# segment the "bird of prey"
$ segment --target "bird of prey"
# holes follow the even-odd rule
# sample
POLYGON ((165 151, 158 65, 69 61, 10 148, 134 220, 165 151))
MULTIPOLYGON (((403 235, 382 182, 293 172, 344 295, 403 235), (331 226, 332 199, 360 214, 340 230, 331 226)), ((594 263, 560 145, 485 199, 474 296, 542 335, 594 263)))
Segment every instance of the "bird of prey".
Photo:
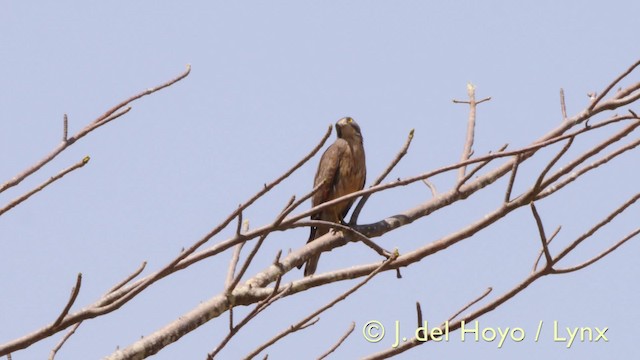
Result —
MULTIPOLYGON (((366 168, 362 134, 359 125, 350 117, 346 117, 339 120, 335 125, 337 140, 325 151, 320 160, 314 180, 314 188, 323 183, 316 193, 312 196, 312 206, 314 207, 323 203, 363 189, 366 177, 366 168)), ((311 216, 311 220, 320 220, 344 224, 344 218, 352 205, 354 200, 347 200, 327 208, 311 216)), ((316 270, 320 254, 313 256, 307 260, 304 272, 305 276, 313 275, 316 270)), ((308 243, 328 233, 329 229, 325 227, 312 227, 308 243)))

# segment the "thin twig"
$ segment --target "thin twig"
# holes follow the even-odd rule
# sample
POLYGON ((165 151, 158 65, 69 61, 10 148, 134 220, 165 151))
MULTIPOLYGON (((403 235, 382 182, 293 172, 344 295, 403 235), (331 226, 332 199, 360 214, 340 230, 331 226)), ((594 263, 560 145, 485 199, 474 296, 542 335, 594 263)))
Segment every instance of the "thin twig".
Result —
POLYGON ((111 293, 118 290, 119 289, 128 283, 140 274, 145 268, 148 262, 144 261, 142 263, 135 271, 120 282, 107 291, 107 294, 111 293))
POLYGON ((448 320, 450 322, 452 321, 463 312, 470 308, 472 306, 477 303, 490 294, 493 289, 492 287, 488 287, 486 291, 481 295, 463 307, 450 317, 448 320))
POLYGON ((225 337, 218 345, 215 350, 208 354, 207 355, 207 359, 213 359, 228 343, 248 322, 276 301, 280 299, 290 292, 291 288, 291 285, 278 293, 281 276, 276 280, 276 284, 270 295, 256 304, 256 305, 246 317, 241 320, 238 324, 234 326, 232 318, 230 318, 230 328, 229 332, 225 337))
POLYGON ((291 201, 279 215, 275 222, 280 223, 290 213, 320 190, 325 183, 326 180, 323 180, 312 189, 312 190, 296 201, 291 201))
POLYGON ((51 351, 48 360, 54 360, 55 356, 65 343, 75 332, 82 323, 83 322, 79 322, 72 326, 71 328, 56 345, 51 351))
MULTIPOLYGON (((387 167, 374 181, 371 186, 375 186, 380 184, 407 153, 410 145, 414 136, 414 129, 411 129, 407 138, 405 142, 400 150, 395 157, 387 167)), ((362 197, 355 207, 350 220, 348 224, 353 224, 357 223, 357 220, 362 209, 370 196, 369 194, 362 197)))
POLYGON ((82 274, 78 273, 75 284, 71 291, 71 295, 64 308, 52 325, 53 328, 59 325, 68 313, 71 307, 75 302, 79 293, 82 281, 82 274))
POLYGON ((548 243, 544 229, 543 223, 536 208, 535 203, 531 201, 530 206, 531 210, 536 223, 539 234, 539 237, 541 241, 546 263, 546 268, 552 268, 554 264, 553 259, 548 248, 548 243))
POLYGON ((430 189, 432 196, 432 197, 436 197, 438 193, 437 194, 437 190, 434 184, 433 184, 427 179, 422 179, 422 182, 430 189))
POLYGON ((225 283, 225 290, 227 294, 230 294, 233 289, 230 285, 233 283, 235 272, 240 255, 243 247, 246 242, 241 242, 235 246, 234 250, 229 266, 225 283))
POLYGON ((545 167, 538 177, 535 184, 532 188, 531 192, 534 197, 540 192, 541 188, 541 184, 549 170, 557 163, 560 159, 569 149, 573 143, 574 137, 570 137, 566 144, 561 150, 545 167))
POLYGON ((617 208, 606 217, 576 239, 569 245, 564 249, 555 257, 554 262, 557 263, 568 254, 576 247, 586 239, 592 236, 593 234, 606 225, 632 205, 640 198, 640 193, 636 193, 636 194, 627 200, 627 201, 617 208))
MULTIPOLYGON (((237 219, 236 236, 240 236, 241 234, 241 229, 243 217, 243 213, 244 212, 240 211, 237 216, 237 219)), ((240 204, 239 207, 241 206, 240 204)))
POLYGON ((63 116, 63 134, 62 141, 65 142, 67 141, 68 135, 68 117, 66 113, 63 116))
POLYGON ((510 177, 509 180, 505 194, 504 201, 505 204, 509 203, 511 199, 511 195, 516 176, 517 172, 520 162, 521 157, 520 155, 516 155, 513 164, 510 177))
MULTIPOLYGON (((554 183, 553 187, 549 187, 536 196, 535 200, 538 200, 548 196, 556 192, 591 170, 603 165, 625 152, 633 149, 640 145, 640 139, 636 139, 636 140, 616 150, 596 161, 592 162, 588 165, 576 171, 571 172, 571 174, 560 181, 554 183)), ((578 164, 584 162, 587 158, 586 156, 573 162, 573 164, 578 164)), ((570 163, 571 171, 574 166, 570 163)), ((555 179, 555 175, 550 178, 555 179)))
POLYGON ((179 76, 156 87, 148 89, 125 100, 110 109, 102 115, 90 123, 73 136, 66 138, 66 141, 61 141, 59 145, 52 151, 42 159, 0 186, 0 193, 11 187, 16 186, 26 178, 40 169, 56 157, 63 151, 77 141, 104 124, 114 119, 112 115, 132 102, 169 86, 170 86, 186 77, 190 72, 191 67, 188 64, 186 71, 179 75, 179 76))
POLYGON ((417 327, 419 327, 423 326, 423 315, 420 302, 416 301, 417 322, 417 327))
POLYGON ((260 346, 244 358, 246 359, 250 359, 254 357, 265 349, 289 334, 304 328, 313 319, 339 302, 343 300, 363 286, 368 282, 386 266, 398 257, 394 256, 382 262, 382 264, 369 274, 366 278, 356 285, 330 302, 295 324, 290 326, 280 333, 260 346))
MULTIPOLYGON (((458 181, 456 187, 456 191, 460 191, 460 188, 471 178, 480 170, 492 161, 494 159, 488 159, 482 162, 481 162, 475 167, 469 173, 464 176, 464 178, 458 181)), ((497 151, 498 153, 504 151, 508 146, 508 144, 505 144, 497 151)))
POLYGON ((607 86, 592 102, 588 108, 588 111, 591 112, 595 107, 608 93, 611 89, 623 79, 631 73, 634 69, 640 65, 640 60, 636 62, 626 70, 607 86))
POLYGON ((81 160, 75 164, 61 171, 57 174, 47 180, 36 187, 30 191, 22 195, 5 206, 4 208, 0 209, 0 215, 3 214, 42 190, 52 183, 60 179, 67 174, 86 165, 90 159, 88 155, 81 160))
POLYGON ((562 118, 564 122, 567 118, 567 113, 565 101, 565 96, 563 88, 561 88, 560 91, 560 98, 561 108, 562 118))
POLYGON ((557 235, 561 229, 561 226, 558 226, 546 242, 547 246, 545 247, 543 246, 538 253, 538 255, 534 263, 533 267, 532 272, 536 272, 538 267, 539 262, 545 252, 545 249, 548 249, 548 246, 553 240, 557 235))
POLYGON ((348 329, 347 330, 341 337, 336 344, 335 344, 328 350, 320 356, 319 355, 318 360, 322 360, 329 356, 332 353, 347 339, 354 330, 355 328, 355 322, 352 321, 348 329))
POLYGON ((554 269, 554 273, 559 274, 572 272, 580 270, 592 264, 601 259, 613 251, 626 242, 639 234, 640 234, 640 227, 629 234, 612 246, 598 255, 593 258, 578 265, 569 268, 559 269, 554 269))
MULTIPOLYGON (((226 291, 229 294, 237 285, 246 272, 249 266, 265 240, 269 233, 264 233, 258 240, 254 247, 245 260, 240 270, 236 276, 228 284, 226 291)), ((291 207, 295 200, 295 196, 292 196, 284 208, 273 223, 276 226, 281 223, 285 216, 286 211, 291 207)))
MULTIPOLYGON (((468 160, 470 158, 473 146, 474 141, 474 137, 477 105, 475 99, 475 86, 469 83, 467 85, 467 94, 469 98, 468 105, 469 103, 469 115, 467 125, 466 139, 461 157, 461 162, 468 160)), ((466 166, 463 166, 458 169, 458 182, 462 181, 465 176, 466 172, 466 166)))
MULTIPOLYGON (((365 235, 350 227, 346 225, 320 220, 309 220, 307 221, 299 221, 292 225, 291 228, 300 227, 307 227, 311 226, 318 227, 324 227, 338 229, 345 231, 352 235, 356 237, 356 239, 372 249, 377 253, 385 258, 389 258, 392 254, 378 245, 371 239, 365 235)), ((318 242, 314 242, 314 246, 318 244, 318 242)))

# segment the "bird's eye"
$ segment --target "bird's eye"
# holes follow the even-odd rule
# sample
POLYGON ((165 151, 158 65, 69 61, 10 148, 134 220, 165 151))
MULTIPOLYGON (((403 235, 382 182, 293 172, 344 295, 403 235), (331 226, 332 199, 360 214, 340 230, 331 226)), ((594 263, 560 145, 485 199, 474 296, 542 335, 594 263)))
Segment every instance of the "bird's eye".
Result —
POLYGON ((347 121, 349 123, 353 122, 353 120, 350 116, 349 118, 348 116, 347 121))

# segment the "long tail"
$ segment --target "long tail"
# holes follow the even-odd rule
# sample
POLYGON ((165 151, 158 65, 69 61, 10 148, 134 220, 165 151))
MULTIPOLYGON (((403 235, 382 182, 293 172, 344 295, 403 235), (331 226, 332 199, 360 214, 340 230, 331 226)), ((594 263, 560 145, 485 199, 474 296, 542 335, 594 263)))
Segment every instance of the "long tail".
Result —
MULTIPOLYGON (((314 274, 316 270, 320 255, 320 254, 313 256, 309 258, 305 264, 304 276, 309 276, 314 274)), ((311 229, 309 238, 307 243, 308 243, 325 234, 327 231, 322 231, 315 227, 312 227, 311 229)), ((300 268, 302 267, 302 264, 297 267, 300 268)))
POLYGON ((314 274, 317 268, 318 263, 320 255, 319 254, 314 256, 313 256, 307 260, 304 271, 304 277, 309 276, 314 274))

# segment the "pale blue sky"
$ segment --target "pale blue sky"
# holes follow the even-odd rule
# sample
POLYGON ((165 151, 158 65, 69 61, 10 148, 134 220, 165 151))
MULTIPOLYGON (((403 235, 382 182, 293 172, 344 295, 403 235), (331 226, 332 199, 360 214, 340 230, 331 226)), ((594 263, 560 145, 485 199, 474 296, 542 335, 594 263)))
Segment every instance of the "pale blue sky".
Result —
MULTIPOLYGON (((479 109, 475 154, 497 149, 508 142, 513 149, 537 139, 560 122, 559 88, 564 87, 570 116, 588 104, 587 92, 598 91, 640 57, 637 26, 640 3, 633 1, 593 2, 565 1, 487 2, 357 1, 193 2, 115 1, 93 4, 64 1, 41 3, 3 1, 0 5, 0 183, 8 179, 49 152, 61 140, 63 112, 68 114, 71 134, 126 97, 171 78, 192 64, 192 74, 179 84, 133 104, 132 112, 83 139, 18 187, 0 195, 2 205, 88 154, 92 162, 0 218, 0 344, 52 322, 66 301, 78 271, 83 273, 83 286, 74 310, 89 304, 146 260, 148 273, 159 268, 211 229, 239 204, 302 157, 338 118, 351 115, 360 123, 364 135, 370 182, 386 167, 413 127, 416 133, 412 148, 390 178, 414 175, 460 159, 468 109, 450 100, 465 97, 467 81, 477 85, 478 97, 494 97, 479 109)), ((357 358, 389 347, 393 340, 370 344, 363 339, 360 326, 374 318, 391 327, 396 319, 410 328, 415 324, 415 301, 421 301, 426 319, 437 324, 492 285, 496 297, 520 281, 529 271, 540 244, 529 210, 514 213, 502 224, 403 271, 403 280, 388 272, 324 315, 317 325, 288 338, 269 350, 270 358, 284 358, 293 351, 315 358, 329 348, 354 320, 357 328, 334 358, 357 358)), ((440 357, 457 358, 472 353, 478 359, 617 358, 635 352, 640 244, 635 239, 602 261, 578 273, 544 278, 508 303, 479 320, 484 327, 524 327, 527 340, 505 344, 448 342, 421 346, 396 358, 440 357), (609 327, 607 343, 577 343, 570 349, 552 340, 551 327, 537 344, 532 339, 539 321, 573 327, 609 327)), ((221 290, 230 254, 224 254, 155 285, 114 314, 84 323, 59 354, 60 359, 99 359, 164 325, 221 290)), ((539 207, 549 230, 564 225, 554 251, 637 192, 637 157, 634 153, 587 177, 539 207)), ((274 305, 233 340, 220 358, 236 359, 351 286, 356 282, 316 289, 274 305)), ((408 251, 477 219, 495 207, 505 189, 503 181, 482 196, 379 238, 380 246, 408 251)), ((245 213, 253 228, 269 222, 293 194, 301 195, 310 190, 318 157, 245 213)), ((228 325, 226 316, 207 324, 158 354, 157 359, 201 359, 218 344, 228 325)), ((372 222, 416 205, 430 196, 424 187, 416 185, 372 197, 359 221, 372 222)), ((583 262, 637 226, 638 208, 632 208, 598 237, 577 250, 565 265, 583 262)), ((370 250, 359 244, 322 255, 319 272, 377 260, 370 250)), ((304 245, 306 229, 272 236, 250 272, 255 273, 271 263, 275 252, 304 245)), ((43 358, 60 338, 60 334, 14 355, 14 359, 43 358)), ((440 190, 449 189, 451 176, 433 180, 440 190)), ((523 176, 544 165, 540 161, 521 171, 523 176)), ((237 309, 236 318, 248 309, 237 309)))

